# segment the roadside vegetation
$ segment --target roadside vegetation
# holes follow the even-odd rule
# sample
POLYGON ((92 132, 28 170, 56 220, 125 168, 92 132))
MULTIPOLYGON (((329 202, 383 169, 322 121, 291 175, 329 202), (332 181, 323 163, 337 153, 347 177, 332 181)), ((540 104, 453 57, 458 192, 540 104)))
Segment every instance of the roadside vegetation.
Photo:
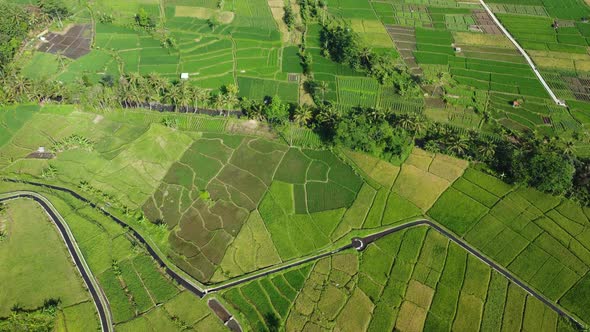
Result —
MULTIPOLYGON (((590 151, 587 132, 590 97, 586 94, 588 24, 577 16, 590 14, 588 6, 577 1, 544 1, 527 4, 490 1, 494 11, 535 59, 568 108, 554 106, 530 69, 477 2, 438 1, 416 4, 367 0, 347 1, 201 1, 196 4, 178 0, 136 2, 48 0, 25 6, 0 0, 0 8, 6 12, 0 22, 0 191, 35 190, 48 197, 66 219, 84 255, 109 300, 117 330, 223 330, 223 324, 202 300, 171 280, 129 231, 71 195, 4 179, 36 181, 70 189, 123 219, 171 264, 207 287, 348 244, 353 237, 366 235, 424 217, 436 222, 487 256, 583 324, 589 324, 590 293, 590 151), (535 27, 540 36, 526 32, 535 27)), ((470 330, 485 329, 570 331, 580 328, 431 228, 417 227, 382 238, 362 252, 350 250, 212 294, 226 305, 246 330, 348 329, 353 330, 470 330)), ((39 292, 43 297, 1 316, 0 328, 38 321, 46 327, 68 325, 68 315, 90 317, 88 298, 75 302, 39 292)), ((12 223, 0 223, 0 249, 12 244, 12 223)), ((0 215, 10 215, 11 205, 5 206, 0 215)))
POLYGON ((0 264, 0 279, 10 281, 11 287, 6 287, 0 296, 0 330, 12 331, 19 330, 52 330, 56 328, 73 328, 78 327, 93 330, 99 327, 98 317, 92 300, 57 230, 44 213, 33 201, 23 199, 6 203, 0 214, 0 229, 3 235, 0 241, 0 254, 3 258, 0 264))

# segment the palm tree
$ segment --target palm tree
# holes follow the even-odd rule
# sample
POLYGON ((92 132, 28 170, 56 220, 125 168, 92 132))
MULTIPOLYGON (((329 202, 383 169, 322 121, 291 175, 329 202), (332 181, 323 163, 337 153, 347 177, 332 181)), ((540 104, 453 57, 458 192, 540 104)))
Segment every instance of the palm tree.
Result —
POLYGON ((469 146, 469 142, 467 138, 463 136, 457 136, 453 135, 449 137, 449 138, 446 145, 447 145, 447 149, 451 154, 458 155, 458 156, 463 155, 468 148, 469 146))
POLYGON ((177 84, 173 84, 167 90, 166 95, 166 99, 173 107, 176 111, 176 108, 179 103, 179 101, 181 97, 181 92, 179 87, 177 84))
POLYGON ((484 140, 480 146, 478 147, 478 151, 484 160, 491 160, 494 156, 496 152, 496 146, 492 141, 488 140, 484 140))
POLYGON ((372 55, 372 50, 368 47, 364 47, 360 50, 359 55, 360 59, 362 64, 367 65, 371 63, 370 60, 370 59, 372 55))
POLYGON ((235 84, 231 84, 226 87, 224 95, 226 103, 227 108, 229 109, 233 109, 238 102, 238 92, 239 92, 238 88, 235 84))
POLYGON ((564 144, 563 153, 566 155, 570 156, 575 154, 576 150, 575 144, 573 140, 571 139, 566 139, 565 141, 564 139, 564 144))
POLYGON ((185 112, 188 111, 188 106, 190 105, 192 97, 192 90, 191 88, 186 81, 181 81, 179 84, 179 96, 178 103, 184 108, 185 112))
POLYGON ((487 109, 485 109, 482 113, 483 122, 486 123, 488 123, 490 121, 491 115, 490 111, 487 109))
POLYGON ((318 84, 317 89, 319 89, 321 91, 322 95, 322 100, 325 100, 325 93, 328 91, 329 87, 328 83, 325 81, 320 81, 318 84))
POLYGON ((295 108, 294 119, 295 123, 300 126, 307 126, 313 117, 313 115, 311 109, 308 105, 298 105, 296 109, 295 108))
POLYGON ((397 123, 398 121, 399 126, 404 129, 409 131, 414 129, 415 125, 415 118, 409 114, 404 114, 399 117, 397 123))
POLYGON ((432 95, 436 95, 437 90, 445 85, 446 81, 446 77, 445 72, 441 71, 437 71, 436 75, 435 76, 435 85, 433 90, 432 95))
POLYGON ((225 101, 222 95, 218 93, 212 96, 212 102, 213 108, 220 111, 220 115, 222 113, 224 104, 225 104, 225 101))
POLYGON ((341 115, 340 114, 331 104, 323 104, 318 107, 318 113, 316 117, 317 121, 320 123, 324 124, 333 125, 338 122, 339 119, 341 115))
POLYGON ((414 121, 414 131, 415 135, 419 136, 423 134, 427 131, 428 127, 428 122, 425 116, 421 114, 420 115, 416 115, 414 121))
POLYGON ((197 87, 196 86, 193 90, 195 101, 195 110, 199 109, 198 108, 198 103, 201 101, 204 105, 210 96, 210 94, 209 90, 207 90, 197 87))

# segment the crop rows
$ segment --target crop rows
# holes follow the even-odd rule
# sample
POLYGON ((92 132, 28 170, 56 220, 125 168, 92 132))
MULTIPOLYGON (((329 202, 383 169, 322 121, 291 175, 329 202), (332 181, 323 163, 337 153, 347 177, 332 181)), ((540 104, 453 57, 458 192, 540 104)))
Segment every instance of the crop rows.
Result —
POLYGON ((315 264, 274 276, 265 278, 225 292, 223 296, 238 310, 243 312, 252 329, 263 330, 280 327, 290 330, 303 330, 312 328, 339 329, 345 326, 358 331, 409 330, 456 330, 540 328, 552 331, 569 327, 555 312, 546 307, 542 303, 440 234, 426 227, 420 227, 390 235, 369 246, 362 254, 344 253, 320 260, 315 264), (279 291, 282 295, 275 295, 279 291))
POLYGON ((515 189, 491 177, 476 171, 469 169, 464 176, 445 192, 429 212, 432 217, 464 238, 471 244, 538 290, 551 300, 560 304, 580 317, 589 315, 582 300, 574 297, 575 292, 585 291, 584 281, 590 268, 590 244, 586 235, 590 227, 590 223, 581 208, 570 202, 528 189, 515 189), (452 210, 448 204, 452 201, 452 210))

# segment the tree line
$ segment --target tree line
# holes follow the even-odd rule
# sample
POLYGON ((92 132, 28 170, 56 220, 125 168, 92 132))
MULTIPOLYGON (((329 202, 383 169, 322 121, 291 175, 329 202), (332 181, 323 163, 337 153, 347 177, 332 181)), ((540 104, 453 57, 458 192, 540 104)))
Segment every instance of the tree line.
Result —
MULTIPOLYGON (((208 109, 227 114, 233 111, 278 127, 288 124, 309 128, 319 134, 328 145, 340 146, 368 153, 387 160, 401 160, 408 154, 414 144, 433 152, 439 152, 475 161, 487 166, 489 171, 509 182, 523 183, 557 195, 566 194, 586 204, 590 204, 590 161, 576 157, 571 144, 547 137, 541 138, 529 132, 521 133, 507 130, 497 125, 496 135, 492 136, 431 121, 421 114, 401 114, 389 109, 355 107, 351 109, 343 109, 326 99, 327 83, 313 80, 312 70, 305 85, 306 90, 312 95, 315 105, 299 105, 284 103, 277 95, 257 100, 239 97, 238 86, 230 84, 217 90, 202 89, 184 80, 170 80, 157 74, 141 75, 133 72, 116 77, 106 74, 96 84, 85 75, 72 84, 66 84, 56 81, 27 79, 11 66, 6 66, 1 76, 0 104, 26 103, 32 101, 43 103, 48 102, 77 103, 98 109, 114 109, 122 107, 137 107, 162 109, 163 105, 174 111, 188 112, 208 109)), ((404 68, 394 63, 388 55, 377 54, 364 46, 358 35, 343 23, 328 18, 322 26, 321 38, 324 55, 376 78, 383 84, 392 85, 400 95, 419 90, 417 82, 404 68)), ((303 21, 310 15, 316 15, 325 10, 323 2, 301 0, 303 21)))

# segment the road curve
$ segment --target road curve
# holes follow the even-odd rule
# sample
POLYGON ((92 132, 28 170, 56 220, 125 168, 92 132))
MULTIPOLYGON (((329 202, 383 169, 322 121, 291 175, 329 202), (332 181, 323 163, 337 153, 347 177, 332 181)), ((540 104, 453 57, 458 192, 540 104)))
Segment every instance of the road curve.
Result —
POLYGON ((410 228, 418 226, 429 226, 470 253, 536 298, 560 315, 564 317, 583 330, 584 325, 569 313, 562 309, 526 284, 513 274, 490 259, 461 239, 439 225, 429 220, 425 219, 404 223, 370 235, 362 238, 354 238, 351 243, 331 251, 324 252, 279 266, 274 267, 254 273, 248 276, 238 278, 207 287, 203 286, 198 286, 187 277, 180 274, 168 267, 157 251, 136 231, 120 219, 73 191, 66 188, 34 182, 3 178, 4 181, 15 183, 22 183, 51 189, 67 193, 95 208, 99 208, 102 213, 122 226, 127 227, 138 240, 144 244, 148 252, 172 278, 188 290, 200 297, 210 293, 236 286, 253 280, 313 261, 350 249, 362 250, 372 243, 388 235, 410 228), (360 242, 361 248, 356 247, 360 242))
POLYGON ((50 189, 68 194, 94 208, 98 209, 101 213, 121 226, 129 230, 133 236, 137 240, 142 243, 150 255, 167 274, 179 284, 194 294, 201 298, 206 294, 202 287, 193 282, 190 277, 181 274, 168 266, 157 249, 156 249, 138 232, 132 227, 119 218, 74 191, 66 188, 42 183, 4 178, 3 181, 14 183, 21 183, 50 189))
POLYGON ((68 250, 90 293, 98 313, 102 331, 105 332, 110 332, 114 331, 113 322, 108 300, 102 291, 86 262, 67 224, 50 202, 40 195, 30 192, 20 192, 0 197, 0 203, 12 200, 21 199, 31 199, 40 205, 49 217, 49 218, 56 226, 65 243, 68 250))

